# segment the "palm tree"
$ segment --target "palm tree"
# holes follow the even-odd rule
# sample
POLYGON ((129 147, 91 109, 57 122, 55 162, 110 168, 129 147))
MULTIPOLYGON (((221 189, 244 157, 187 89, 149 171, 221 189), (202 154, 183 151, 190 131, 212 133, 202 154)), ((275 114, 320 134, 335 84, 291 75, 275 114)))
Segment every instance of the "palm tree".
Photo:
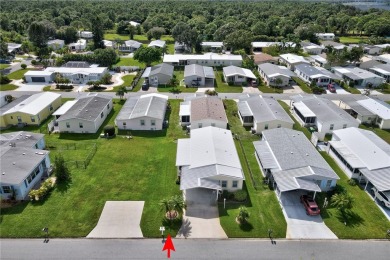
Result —
POLYGON ((160 206, 162 211, 165 212, 168 217, 167 218, 171 220, 178 217, 184 213, 184 209, 186 209, 186 204, 182 196, 176 195, 174 196, 173 196, 169 199, 162 199, 159 203, 160 206))
POLYGON ((127 90, 126 87, 122 86, 121 88, 120 86, 116 92, 116 96, 119 96, 121 100, 124 96, 126 92, 127 94, 127 90))
POLYGON ((250 215, 246 207, 244 206, 240 206, 239 208, 239 212, 236 218, 239 223, 242 224, 246 223, 248 220, 250 216, 250 215))
POLYGON ((353 206, 354 202, 354 198, 350 195, 346 193, 337 193, 339 194, 334 194, 331 198, 331 205, 337 208, 344 217, 345 215, 345 213, 347 209, 351 209, 353 206))

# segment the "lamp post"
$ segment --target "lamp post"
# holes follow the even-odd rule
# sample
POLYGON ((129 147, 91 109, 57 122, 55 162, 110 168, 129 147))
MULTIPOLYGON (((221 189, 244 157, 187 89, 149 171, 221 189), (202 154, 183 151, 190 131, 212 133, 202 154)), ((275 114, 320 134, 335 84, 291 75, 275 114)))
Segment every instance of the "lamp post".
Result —
POLYGON ((165 227, 163 226, 162 225, 159 229, 161 232, 162 238, 164 242, 164 235, 165 227))

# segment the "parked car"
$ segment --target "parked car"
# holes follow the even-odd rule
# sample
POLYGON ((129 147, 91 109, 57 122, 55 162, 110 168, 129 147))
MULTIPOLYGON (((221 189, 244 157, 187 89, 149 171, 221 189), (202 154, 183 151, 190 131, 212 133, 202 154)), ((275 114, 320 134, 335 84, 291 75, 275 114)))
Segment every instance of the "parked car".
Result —
POLYGON ((318 215, 320 214, 320 210, 317 204, 310 196, 306 195, 302 195, 300 198, 301 204, 302 202, 304 206, 306 211, 306 214, 312 216, 318 215))
POLYGON ((149 84, 148 83, 144 81, 142 85, 142 89, 143 91, 147 91, 149 88, 149 84))
POLYGON ((384 192, 376 190, 378 189, 374 187, 370 190, 372 190, 372 193, 380 203, 384 206, 388 208, 390 208, 390 196, 385 194, 384 192))
POLYGON ((335 84, 333 83, 330 84, 329 83, 327 89, 332 93, 336 93, 336 91, 335 84))
POLYGON ((258 87, 258 84, 256 80, 252 80, 250 84, 252 88, 253 87, 258 87))

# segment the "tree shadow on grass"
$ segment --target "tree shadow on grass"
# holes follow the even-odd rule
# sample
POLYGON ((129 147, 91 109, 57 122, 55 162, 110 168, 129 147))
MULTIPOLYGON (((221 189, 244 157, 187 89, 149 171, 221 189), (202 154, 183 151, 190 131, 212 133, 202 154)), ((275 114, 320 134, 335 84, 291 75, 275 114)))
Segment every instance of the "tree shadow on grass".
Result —
POLYGON ((339 213, 337 216, 337 218, 340 222, 345 223, 346 223, 346 226, 353 227, 359 226, 364 223, 365 220, 362 218, 356 213, 352 211, 347 211, 343 214, 339 213))
POLYGON ((251 232, 249 231, 253 230, 253 225, 251 223, 247 222, 244 223, 240 224, 239 225, 240 229, 245 232, 251 232))
POLYGON ((163 225, 166 229, 166 234, 171 234, 172 236, 176 235, 180 228, 182 224, 182 217, 178 218, 179 219, 170 220, 164 217, 162 220, 162 227, 163 225))
MULTIPOLYGON (((7 208, 2 208, 1 211, 1 216, 5 215, 9 215, 20 214, 22 213, 29 203, 29 201, 24 201, 20 203, 7 208)), ((2 219, 2 217, 0 222, 1 224, 2 219)))
POLYGON ((72 180, 67 180, 69 181, 63 181, 56 184, 56 189, 62 194, 66 193, 68 190, 72 182, 72 180))

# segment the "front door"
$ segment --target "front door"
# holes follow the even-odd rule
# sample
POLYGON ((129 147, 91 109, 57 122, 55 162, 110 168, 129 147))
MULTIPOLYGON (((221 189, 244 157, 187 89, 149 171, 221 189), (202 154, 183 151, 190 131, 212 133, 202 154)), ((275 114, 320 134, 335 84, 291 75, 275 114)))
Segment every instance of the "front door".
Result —
POLYGON ((22 120, 20 116, 17 116, 18 123, 22 123, 22 120))

